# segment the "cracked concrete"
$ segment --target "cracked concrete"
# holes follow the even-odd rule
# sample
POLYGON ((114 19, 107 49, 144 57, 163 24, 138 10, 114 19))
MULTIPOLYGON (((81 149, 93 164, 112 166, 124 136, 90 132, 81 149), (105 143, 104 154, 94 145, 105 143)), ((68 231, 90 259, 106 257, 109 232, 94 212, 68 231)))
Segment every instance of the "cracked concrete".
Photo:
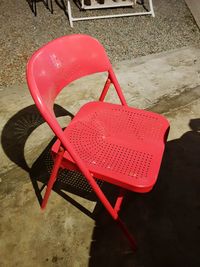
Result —
MULTIPOLYGON (((146 108, 164 114, 170 121, 171 129, 161 170, 157 185, 151 193, 144 195, 129 193, 122 208, 121 215, 136 238, 139 248, 135 255, 131 254, 127 244, 116 227, 105 213, 100 204, 86 194, 82 197, 71 189, 62 191, 58 188, 52 193, 46 211, 41 213, 36 195, 37 191, 33 178, 37 177, 40 185, 44 174, 48 177, 48 172, 43 172, 43 168, 49 168, 49 160, 41 155, 54 135, 41 120, 34 106, 26 85, 9 88, 1 88, 0 106, 2 131, 1 136, 2 146, 0 152, 1 157, 0 206, 1 211, 0 232, 0 266, 36 266, 40 267, 51 266, 83 267, 90 266, 123 266, 127 267, 152 266, 199 266, 200 218, 200 202, 199 198, 200 178, 199 150, 200 144, 199 130, 200 126, 200 49, 190 47, 135 59, 134 61, 123 61, 114 66, 129 105, 141 108, 146 108), (89 212, 79 206, 81 203, 89 212), (93 220, 94 213, 97 220, 93 220)), ((89 100, 96 99, 100 92, 101 84, 105 79, 104 73, 82 79, 70 85, 57 100, 57 111, 61 125, 66 125, 70 119, 70 113, 75 113, 81 105, 89 100)), ((113 90, 109 94, 107 100, 117 102, 117 98, 113 90)), ((115 197, 115 192, 111 191, 111 196, 115 197)))

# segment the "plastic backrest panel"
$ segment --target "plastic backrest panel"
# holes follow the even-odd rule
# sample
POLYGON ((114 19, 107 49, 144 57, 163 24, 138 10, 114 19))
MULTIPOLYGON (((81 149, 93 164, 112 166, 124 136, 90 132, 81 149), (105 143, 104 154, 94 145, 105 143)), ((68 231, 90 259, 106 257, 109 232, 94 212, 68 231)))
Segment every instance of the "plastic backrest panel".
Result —
POLYGON ((52 41, 35 52, 28 63, 27 70, 27 80, 32 95, 40 111, 43 111, 43 103, 51 112, 54 101, 58 93, 67 85, 71 82, 77 79, 90 74, 107 71, 111 68, 110 62, 102 45, 95 39, 86 35, 76 34, 59 38, 52 41))

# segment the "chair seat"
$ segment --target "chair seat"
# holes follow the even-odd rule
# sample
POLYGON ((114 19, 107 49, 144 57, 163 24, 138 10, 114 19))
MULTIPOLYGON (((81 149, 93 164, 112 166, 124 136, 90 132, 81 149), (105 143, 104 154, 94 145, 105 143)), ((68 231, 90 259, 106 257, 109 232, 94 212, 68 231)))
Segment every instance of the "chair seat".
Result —
MULTIPOLYGON (((137 192, 146 192, 150 191, 156 182, 162 158, 169 125, 168 121, 161 115, 151 112, 137 109, 125 106, 101 102, 90 102, 82 107, 64 131, 66 137, 80 157, 84 162, 90 171, 96 178, 101 179, 127 189, 137 192)), ((62 164, 62 168, 69 168, 70 164, 73 166, 74 162, 66 150, 62 164)), ((61 141, 57 140, 52 148, 53 155, 58 152, 61 141)))

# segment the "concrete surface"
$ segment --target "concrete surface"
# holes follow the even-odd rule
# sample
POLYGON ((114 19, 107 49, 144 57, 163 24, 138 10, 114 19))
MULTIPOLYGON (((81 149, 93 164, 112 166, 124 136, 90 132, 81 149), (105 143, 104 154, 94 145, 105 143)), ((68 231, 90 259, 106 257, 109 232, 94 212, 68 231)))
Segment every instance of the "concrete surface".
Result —
MULTIPOLYGON (((8 89, 1 87, 0 95, 1 133, 1 141, 2 147, 0 153, 2 165, 0 183, 0 266, 10 267, 14 266, 37 267, 53 266, 78 267, 123 266, 127 267, 194 266, 200 266, 200 201, 199 197, 200 179, 200 166, 199 162, 200 146, 200 119, 199 115, 200 105, 200 49, 191 47, 139 58, 134 61, 124 61, 116 64, 115 68, 129 104, 136 107, 145 108, 164 114, 170 121, 171 129, 158 181, 152 192, 144 195, 129 193, 123 205, 121 215, 137 240, 139 249, 134 255, 130 251, 128 244, 119 231, 96 200, 94 196, 87 192, 80 192, 78 184, 82 178, 74 179, 70 173, 67 180, 72 179, 72 185, 76 179, 77 185, 71 187, 70 180, 66 183, 57 183, 55 189, 51 196, 46 211, 41 213, 38 202, 41 198, 40 191, 36 183, 37 179, 40 188, 49 175, 48 172, 51 164, 48 153, 48 145, 53 136, 41 119, 29 95, 26 85, 14 86, 8 89)), ((100 85, 106 76, 102 75, 87 77, 85 85, 82 80, 73 83, 57 100, 56 113, 60 118, 60 122, 63 126, 70 120, 71 116, 85 101, 95 99, 100 91, 100 85), (69 98, 69 89, 72 94, 69 98)), ((103 187, 111 198, 115 198, 115 190, 104 183, 103 187)), ((108 100, 116 101, 116 95, 112 92, 108 95, 108 100)))

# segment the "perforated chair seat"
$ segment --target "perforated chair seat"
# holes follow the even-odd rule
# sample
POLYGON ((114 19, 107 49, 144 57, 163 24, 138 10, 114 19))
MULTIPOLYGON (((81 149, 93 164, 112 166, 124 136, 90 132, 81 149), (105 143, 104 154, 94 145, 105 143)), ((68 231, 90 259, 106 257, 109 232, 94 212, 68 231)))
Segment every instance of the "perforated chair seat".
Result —
MULTIPOLYGON (((169 126, 168 122, 163 116, 154 113, 125 106, 101 102, 90 102, 82 107, 74 118, 64 132, 66 137, 77 153, 84 162, 90 171, 95 177, 117 185, 130 190, 138 192, 147 192, 151 190, 157 179, 167 134, 167 130, 169 126)), ((66 150, 62 163, 62 168, 76 168, 74 161, 70 156, 66 150)), ((61 143, 58 139, 52 147, 53 154, 57 154, 61 143)))

